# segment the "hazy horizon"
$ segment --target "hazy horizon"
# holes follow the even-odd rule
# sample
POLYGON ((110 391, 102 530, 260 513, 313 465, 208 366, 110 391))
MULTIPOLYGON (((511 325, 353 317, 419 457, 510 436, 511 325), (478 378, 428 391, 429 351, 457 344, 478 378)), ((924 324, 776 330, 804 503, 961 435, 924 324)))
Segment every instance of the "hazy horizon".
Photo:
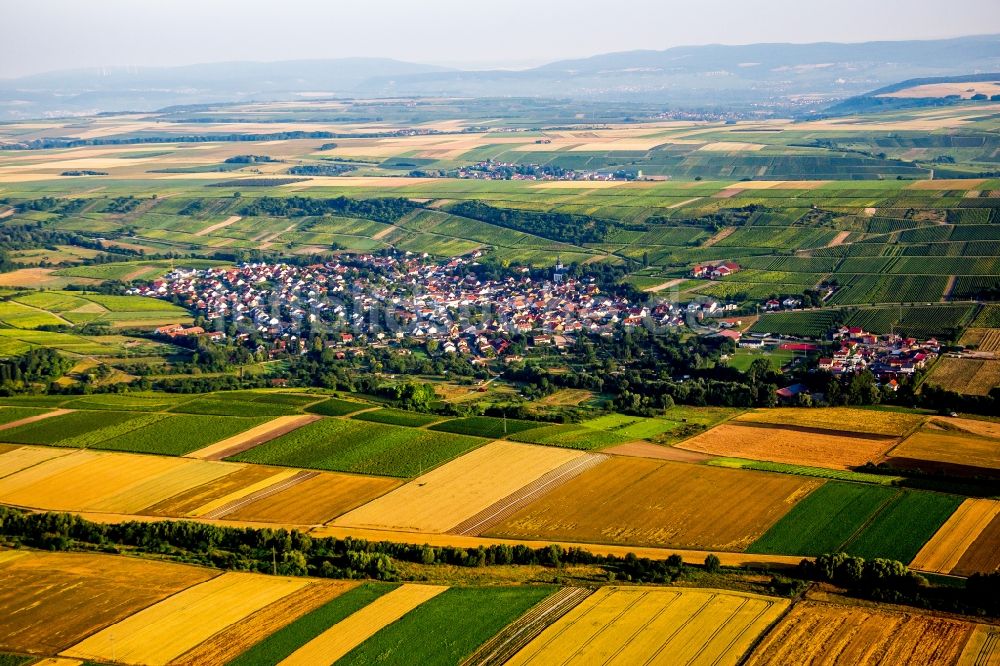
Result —
POLYGON ((188 0, 133 2, 122 0, 82 3, 71 0, 38 0, 32 4, 0 4, 0 18, 6 26, 39 26, 45 35, 45 50, 38 50, 38 30, 11 30, 0 43, 0 79, 60 70, 128 66, 172 66, 233 61, 273 61, 360 57, 382 57, 418 63, 469 69, 523 69, 553 61, 621 51, 707 44, 852 42, 947 38, 1000 32, 1000 3, 977 0, 953 0, 948 14, 925 20, 940 5, 926 0, 887 0, 878 4, 853 0, 807 9, 792 0, 751 1, 711 0, 692 6, 640 0, 627 5, 627 11, 608 11, 603 3, 588 0, 535 3, 511 0, 501 7, 473 6, 453 0, 409 3, 398 0, 375 0, 362 6, 301 0, 287 0, 279 5, 261 0, 217 0, 207 3, 188 0), (713 23, 709 18, 720 16, 727 20, 713 23))

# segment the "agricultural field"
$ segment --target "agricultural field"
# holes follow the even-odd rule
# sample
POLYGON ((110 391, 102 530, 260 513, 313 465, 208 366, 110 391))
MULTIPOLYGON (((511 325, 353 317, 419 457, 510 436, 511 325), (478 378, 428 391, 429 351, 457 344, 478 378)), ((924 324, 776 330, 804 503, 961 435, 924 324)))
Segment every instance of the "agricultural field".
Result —
POLYGON ((507 662, 513 666, 537 663, 568 663, 579 664, 602 663, 628 664, 635 663, 705 663, 735 665, 761 634, 782 615, 789 604, 786 600, 707 589, 683 589, 602 587, 545 630, 507 662))
POLYGON ((797 554, 811 556, 831 552, 843 552, 868 558, 881 557, 910 562, 962 503, 961 497, 928 492, 896 489, 883 486, 828 481, 800 502, 748 549, 752 552, 797 554))
POLYGON ((562 485, 485 533, 491 536, 526 539, 728 550, 743 550, 783 517, 796 503, 820 485, 820 481, 799 477, 623 457, 614 457, 562 485), (740 506, 740 512, 733 511, 732 506, 740 506))
POLYGON ((472 525, 478 529, 526 499, 534 498, 535 484, 543 485, 539 490, 548 490, 601 459, 582 452, 506 442, 494 442, 481 447, 421 476, 398 489, 338 518, 333 524, 343 526, 441 533, 454 529, 481 515, 482 525, 472 525))
POLYGON ((809 429, 768 424, 759 424, 738 419, 732 422, 723 424, 695 437, 683 441, 677 446, 687 450, 727 457, 746 458, 799 465, 847 469, 882 460, 885 454, 899 439, 890 436, 809 429))
POLYGON ((540 427, 538 422, 482 416, 449 420, 430 427, 431 430, 491 438, 499 438, 540 427))
POLYGON ((433 415, 388 408, 379 408, 379 409, 364 411, 353 417, 359 420, 409 427, 422 427, 440 421, 443 417, 433 415))
POLYGON ((942 357, 935 365, 927 380, 929 384, 959 393, 973 395, 988 395, 991 390, 1000 385, 1000 360, 960 358, 942 357))
POLYGON ((995 476, 1000 468, 1000 438, 991 438, 973 434, 926 429, 915 433, 889 452, 891 464, 903 467, 915 467, 930 470, 938 469, 973 474, 995 476))
POLYGON ((117 558, 114 567, 109 567, 109 556, 78 553, 4 552, 0 560, 0 614, 4 619, 4 631, 0 637, 0 651, 53 655, 146 607, 161 601, 183 590, 211 579, 217 572, 196 567, 131 558, 117 558))
POLYGON ((945 574, 967 574, 978 571, 983 572, 995 571, 1000 565, 1000 543, 993 525, 1000 515, 1000 501, 985 499, 966 499, 933 537, 921 549, 910 565, 913 569, 945 574))
POLYGON ((739 416, 736 420, 741 422, 783 425, 832 431, 852 432, 891 436, 902 436, 917 428, 926 418, 921 415, 889 410, 837 407, 808 409, 776 408, 754 410, 739 416))
POLYGON ((948 618, 863 607, 805 601, 796 604, 754 649, 746 663, 755 666, 797 665, 814 663, 818 660, 839 665, 870 663, 877 659, 884 663, 905 663, 917 666, 932 666, 940 664, 989 663, 990 657, 987 651, 984 662, 975 656, 963 654, 973 634, 985 626, 948 618))
POLYGON ((120 660, 133 663, 160 665, 169 663, 217 633, 274 603, 300 592, 309 585, 309 580, 302 578, 285 578, 257 574, 228 572, 188 588, 160 602, 142 610, 90 636, 62 652, 65 657, 102 661, 120 660))
POLYGON ((412 477, 483 444, 485 439, 354 420, 327 418, 309 424, 234 456, 233 460, 246 462, 403 477, 412 477))

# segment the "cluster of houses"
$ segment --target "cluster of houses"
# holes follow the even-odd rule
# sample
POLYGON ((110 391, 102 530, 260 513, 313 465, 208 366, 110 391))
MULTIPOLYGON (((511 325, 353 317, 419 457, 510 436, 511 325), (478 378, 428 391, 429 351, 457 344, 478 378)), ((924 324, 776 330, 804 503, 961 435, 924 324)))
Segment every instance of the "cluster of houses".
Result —
MULTIPOLYGON (((673 303, 640 304, 618 296, 603 294, 593 278, 570 278, 560 264, 549 279, 532 279, 529 272, 496 280, 481 280, 474 269, 478 254, 445 262, 433 261, 426 256, 408 253, 392 255, 345 255, 336 261, 307 266, 261 263, 193 270, 178 269, 147 285, 133 288, 129 293, 174 300, 204 316, 215 340, 224 340, 226 331, 239 337, 253 336, 268 343, 270 352, 306 352, 318 333, 326 346, 342 347, 344 353, 358 353, 363 346, 435 341, 441 351, 491 358, 505 353, 514 334, 524 334, 533 344, 565 346, 580 332, 609 335, 628 326, 683 326, 686 310, 673 303)), ((180 327, 161 331, 166 336, 205 334, 180 327)))
POLYGON ((730 261, 724 261, 715 263, 706 263, 696 264, 691 271, 691 277, 696 278, 702 278, 719 279, 739 272, 740 267, 737 263, 730 261))
POLYGON ((912 375, 935 359, 940 352, 940 344, 934 337, 923 342, 911 337, 903 337, 897 334, 879 335, 865 331, 861 328, 842 326, 833 335, 833 339, 840 342, 840 348, 833 352, 831 356, 819 359, 817 368, 839 375, 869 370, 883 383, 895 387, 897 379, 912 375))
POLYGON ((517 180, 536 181, 540 180, 561 181, 623 181, 641 178, 642 172, 622 170, 605 171, 565 169, 532 163, 521 163, 498 161, 490 159, 468 166, 460 167, 457 171, 457 178, 488 180, 517 180))

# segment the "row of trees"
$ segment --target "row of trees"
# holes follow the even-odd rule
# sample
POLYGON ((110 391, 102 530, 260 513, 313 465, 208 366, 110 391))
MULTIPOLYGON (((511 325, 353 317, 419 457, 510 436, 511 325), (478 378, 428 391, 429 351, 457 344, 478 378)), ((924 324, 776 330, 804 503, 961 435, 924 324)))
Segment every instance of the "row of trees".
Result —
POLYGON ((243 206, 239 214, 246 216, 259 216, 264 215, 290 217, 329 215, 333 214, 364 218, 382 222, 392 223, 419 206, 408 199, 396 197, 359 200, 342 197, 327 199, 297 196, 295 197, 261 197, 243 206))
POLYGON ((62 356, 54 350, 49 348, 34 348, 20 355, 0 360, 0 390, 8 393, 23 387, 27 384, 42 382, 47 383, 62 377, 75 364, 71 360, 62 356))

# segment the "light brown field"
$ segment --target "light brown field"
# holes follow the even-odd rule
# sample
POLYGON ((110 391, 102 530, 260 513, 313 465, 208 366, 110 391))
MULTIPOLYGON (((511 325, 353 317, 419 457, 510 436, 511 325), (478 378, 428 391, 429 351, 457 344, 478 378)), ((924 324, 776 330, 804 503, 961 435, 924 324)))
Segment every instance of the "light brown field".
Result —
POLYGON ((970 575, 977 572, 994 572, 1000 569, 1000 516, 995 516, 981 532, 978 537, 966 550, 951 572, 957 575, 970 575))
POLYGON ((265 638, 345 592, 357 586, 357 582, 339 581, 311 581, 309 585, 296 593, 286 596, 222 630, 171 662, 172 666, 201 666, 205 664, 225 664, 265 638))
POLYGON ((943 357, 938 360, 927 380, 931 384, 950 390, 965 394, 978 395, 987 395, 992 389, 1000 384, 1000 360, 957 358, 943 357))
POLYGON ((179 591, 210 579, 218 572, 196 567, 124 557, 75 553, 25 552, 19 557, 0 561, 0 613, 3 629, 0 633, 0 651, 54 654, 91 634, 179 591))
POLYGON ((542 189, 546 190, 553 189, 581 190, 582 189, 603 189, 623 186, 627 181, 543 181, 530 185, 531 189, 542 189))
POLYGON ((721 456, 745 458, 837 469, 845 469, 862 465, 868 462, 879 462, 885 454, 898 440, 892 437, 879 435, 866 436, 833 433, 825 434, 816 431, 765 424, 743 424, 730 422, 722 424, 676 445, 682 449, 721 456))
POLYGON ((536 401, 539 404, 545 405, 566 406, 577 406, 593 397, 593 392, 586 389, 560 389, 536 401))
POLYGON ((978 352, 993 352, 1000 351, 1000 329, 996 328, 967 328, 959 340, 959 344, 966 346, 975 346, 978 352))
POLYGON ((271 604, 306 587, 310 581, 302 578, 288 578, 246 573, 223 573, 215 578, 185 590, 135 614, 85 639, 63 652, 63 656, 102 661, 123 661, 129 663, 156 665, 165 664, 180 656, 220 631, 271 604))
POLYGON ((280 468, 261 465, 249 465, 238 463, 231 463, 227 465, 231 470, 229 474, 207 483, 194 487, 146 507, 140 513, 148 515, 170 517, 186 517, 201 507, 267 479, 287 470, 280 468))
POLYGON ((276 486, 282 486, 299 475, 302 470, 290 469, 272 470, 271 474, 249 485, 236 488, 226 495, 216 497, 188 513, 188 517, 197 517, 208 516, 219 510, 245 500, 249 503, 251 496, 276 486))
POLYGON ((580 451, 507 442, 493 442, 470 452, 335 520, 336 525, 428 532, 444 532, 562 465, 588 455, 580 451))
POLYGON ((43 462, 70 454, 72 450, 59 449, 52 447, 38 447, 16 446, 0 454, 0 478, 6 477, 43 462))
POLYGON ((1000 439, 1000 422, 958 417, 933 417, 930 422, 933 425, 941 425, 948 430, 957 430, 984 437, 1000 439))
POLYGON ((698 452, 685 450, 672 446, 665 446, 646 441, 640 440, 602 449, 602 453, 610 455, 645 458, 659 460, 694 463, 710 460, 713 456, 703 454, 698 452))
POLYGON ((488 536, 530 539, 621 544, 640 546, 675 546, 684 548, 738 550, 745 548, 768 529, 798 501, 822 483, 816 480, 784 475, 729 470, 713 467, 626 457, 614 457, 597 467, 583 473, 517 513, 507 521, 488 532, 488 536))
POLYGON ((976 625, 972 632, 959 660, 957 666, 997 666, 1000 662, 1000 627, 985 625, 976 625))
POLYGON ((602 587, 545 630, 507 662, 511 666, 526 664, 674 664, 735 665, 760 634, 787 609, 788 600, 706 589, 682 589, 602 587))
POLYGON ((912 185, 908 185, 906 189, 921 190, 944 191, 951 190, 967 190, 977 188, 987 181, 984 179, 935 179, 929 180, 914 181, 912 185))
POLYGON ((993 469, 1000 469, 1000 443, 993 440, 968 435, 929 431, 920 431, 905 440, 890 452, 892 458, 907 458, 932 461, 956 465, 993 469))
POLYGON ((211 225, 195 233, 194 236, 204 236, 229 226, 242 219, 242 217, 238 215, 233 215, 220 222, 211 225))
POLYGON ((937 666, 956 663, 975 625, 957 620, 914 613, 903 613, 853 606, 843 606, 807 601, 796 604, 750 655, 747 666, 773 665, 790 666, 819 663, 852 666, 859 664, 906 664, 910 666, 937 666))
POLYGON ((280 666, 315 666, 319 664, 332 664, 369 638, 382 628, 394 622, 421 604, 446 591, 448 587, 431 585, 404 584, 398 588, 376 599, 371 603, 328 629, 304 645, 280 662, 280 666))
POLYGON ((925 416, 894 412, 843 407, 805 409, 797 408, 773 408, 750 411, 737 417, 736 421, 817 428, 828 430, 899 436, 907 433, 921 424, 925 416))
POLYGON ((762 144, 742 142, 724 141, 720 141, 703 145, 697 150, 707 152, 758 151, 766 146, 762 144))
POLYGON ((324 523, 386 493, 401 484, 399 480, 389 478, 361 476, 333 473, 322 473, 285 490, 248 504, 226 515, 226 520, 289 523, 308 525, 324 523))
POLYGON ((314 415, 291 415, 277 417, 267 422, 211 445, 187 454, 186 457, 210 460, 219 460, 250 449, 294 430, 319 418, 314 415))
POLYGON ((78 282, 84 284, 95 284, 100 281, 81 278, 65 278, 51 274, 56 269, 46 268, 25 268, 0 274, 0 287, 25 287, 38 288, 44 286, 62 286, 71 282, 78 282))
POLYGON ((980 82, 950 82, 919 85, 888 93, 883 93, 878 97, 911 98, 938 98, 953 95, 959 95, 964 99, 968 99, 977 94, 984 94, 990 96, 1000 93, 1000 83, 993 81, 984 81, 980 82))
POLYGON ((850 231, 841 231, 828 243, 827 247, 835 247, 840 245, 844 243, 851 233, 850 231))
POLYGON ((923 547, 909 566, 919 570, 947 574, 952 572, 972 545, 977 541, 983 532, 1000 513, 1000 502, 986 499, 966 499, 956 511, 923 547))

